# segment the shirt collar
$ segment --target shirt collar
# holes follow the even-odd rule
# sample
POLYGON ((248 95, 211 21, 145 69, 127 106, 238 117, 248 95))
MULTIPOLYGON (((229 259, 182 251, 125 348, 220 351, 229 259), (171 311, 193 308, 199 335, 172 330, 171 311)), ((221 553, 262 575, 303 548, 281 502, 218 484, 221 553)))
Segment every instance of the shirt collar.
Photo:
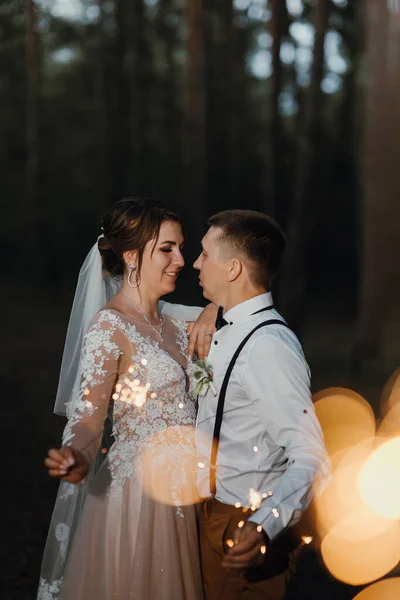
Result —
POLYGON ((272 296, 271 292, 267 292, 256 296, 237 305, 228 310, 224 315, 224 319, 231 325, 245 319, 252 314, 260 309, 265 308, 273 304, 272 296))

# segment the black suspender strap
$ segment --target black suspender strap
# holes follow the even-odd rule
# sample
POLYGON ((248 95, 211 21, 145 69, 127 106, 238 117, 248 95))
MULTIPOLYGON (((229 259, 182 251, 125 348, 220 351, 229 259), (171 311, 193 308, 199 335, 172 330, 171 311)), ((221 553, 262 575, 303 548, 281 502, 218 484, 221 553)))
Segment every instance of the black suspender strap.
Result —
MULTIPOLYGON (((218 452, 223 415, 226 393, 230 377, 234 366, 240 353, 245 345, 255 332, 262 327, 277 324, 290 328, 284 321, 277 319, 273 319, 259 324, 244 338, 235 352, 230 362, 223 381, 220 392, 218 401, 214 428, 212 445, 210 463, 210 489, 211 495, 215 495, 216 491, 216 461, 218 452)), ((259 312, 269 309, 273 307, 268 307, 256 312, 259 312)))

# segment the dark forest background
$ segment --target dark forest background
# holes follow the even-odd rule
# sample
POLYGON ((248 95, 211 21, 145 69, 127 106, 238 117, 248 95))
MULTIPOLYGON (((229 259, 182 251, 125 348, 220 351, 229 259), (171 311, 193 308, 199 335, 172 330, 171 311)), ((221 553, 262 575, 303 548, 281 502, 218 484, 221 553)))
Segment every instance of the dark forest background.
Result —
MULTIPOLYGON (((365 396, 377 411, 380 392, 389 374, 398 366, 400 327, 399 229, 400 213, 400 0, 0 0, 0 181, 2 216, 3 332, 1 374, 4 381, 2 439, 12 438, 2 460, 12 479, 8 506, 15 508, 6 523, 2 556, 7 599, 33 598, 55 487, 42 470, 41 461, 48 447, 57 443, 63 423, 51 414, 66 327, 78 269, 100 231, 101 214, 122 196, 152 196, 165 200, 184 217, 188 241, 186 254, 187 266, 174 299, 197 304, 202 300, 191 265, 197 254, 207 216, 225 208, 250 208, 267 212, 281 223, 290 238, 285 263, 274 291, 280 310, 301 338, 313 372, 314 391, 331 385, 352 387, 365 396)), ((351 598, 353 593, 321 575, 326 590, 300 598, 351 598)))

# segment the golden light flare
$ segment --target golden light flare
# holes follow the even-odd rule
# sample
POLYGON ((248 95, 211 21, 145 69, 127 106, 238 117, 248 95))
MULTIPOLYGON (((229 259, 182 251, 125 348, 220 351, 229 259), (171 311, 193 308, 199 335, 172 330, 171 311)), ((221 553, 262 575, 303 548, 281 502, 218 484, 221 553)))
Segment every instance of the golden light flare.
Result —
POLYGON ((249 503, 251 510, 256 510, 261 506, 262 498, 261 494, 257 491, 252 488, 250 488, 249 493, 249 503))
POLYGON ((393 600, 396 598, 400 598, 400 577, 391 578, 377 582, 371 585, 367 588, 363 590, 355 596, 354 600, 393 600))
POLYGON ((400 519, 400 437, 396 437, 379 446, 369 457, 359 472, 358 481, 359 489, 364 502, 374 514, 391 519, 400 519))
MULTIPOLYGON (((112 396, 113 400, 118 400, 127 404, 135 405, 139 408, 143 406, 147 400, 148 393, 151 387, 151 382, 146 382, 143 386, 140 381, 140 380, 136 378, 132 380, 128 377, 123 377, 123 384, 120 380, 116 385, 114 394, 112 396)), ((156 393, 152 392, 150 395, 151 399, 156 397, 156 393)), ((129 370, 131 373, 131 366, 129 370)))
POLYGON ((366 438, 371 438, 375 433, 375 420, 373 412, 368 402, 355 392, 345 388, 336 387, 322 390, 313 397, 315 410, 323 431, 326 446, 334 468, 345 452, 366 438))
POLYGON ((381 421, 378 427, 378 435, 382 437, 390 438, 400 435, 400 402, 396 402, 390 409, 385 416, 381 421))
POLYGON ((350 585, 361 585, 369 583, 384 576, 397 565, 400 554, 400 523, 379 517, 365 508, 349 514, 336 523, 323 539, 321 545, 321 554, 326 567, 334 577, 350 585))
POLYGON ((242 520, 238 522, 238 528, 242 528, 244 526, 245 522, 246 521, 242 520))
POLYGON ((262 545, 260 549, 261 554, 266 554, 267 549, 265 545, 262 545))
POLYGON ((382 418, 378 428, 378 435, 388 438, 394 437, 400 435, 400 368, 398 368, 392 375, 386 383, 381 396, 381 410, 382 418))
POLYGON ((381 409, 382 414, 385 415, 393 409, 396 405, 400 404, 400 366, 394 372, 388 380, 385 385, 382 392, 380 401, 381 409))
POLYGON ((232 548, 234 545, 234 543, 232 539, 228 539, 226 542, 226 545, 230 548, 232 548))
POLYGON ((321 538, 325 536, 332 527, 344 517, 357 510, 361 510, 366 508, 358 486, 358 476, 361 469, 370 454, 376 443, 376 439, 372 437, 362 441, 342 455, 333 472, 331 480, 322 494, 314 498, 310 517, 314 524, 316 530, 321 538))
POLYGON ((145 447, 138 460, 144 489, 147 494, 155 500, 164 504, 179 506, 191 505, 200 501, 197 490, 196 483, 197 462, 195 450, 195 428, 190 426, 171 426, 151 437, 145 447))

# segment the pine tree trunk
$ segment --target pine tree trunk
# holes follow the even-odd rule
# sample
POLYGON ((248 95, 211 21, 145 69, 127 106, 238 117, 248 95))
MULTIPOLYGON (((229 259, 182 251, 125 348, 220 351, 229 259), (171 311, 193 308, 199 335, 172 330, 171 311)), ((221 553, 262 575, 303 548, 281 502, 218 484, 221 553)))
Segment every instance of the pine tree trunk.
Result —
POLYGON ((188 83, 187 104, 187 132, 185 153, 187 169, 187 197, 190 204, 190 210, 193 233, 197 241, 204 230, 207 212, 206 193, 206 149, 205 145, 206 133, 206 105, 205 82, 205 55, 204 32, 204 13, 202 0, 188 0, 187 4, 188 16, 188 68, 187 79, 188 83))
POLYGON ((391 311, 400 298, 398 269, 400 254, 399 248, 400 220, 400 143, 399 139, 400 123, 399 98, 400 78, 400 4, 383 0, 367 0, 366 61, 366 124, 364 144, 364 162, 363 166, 364 194, 362 209, 362 257, 361 261, 362 279, 359 302, 358 343, 356 358, 360 363, 371 358, 376 358, 379 354, 384 326, 388 323, 391 311))
POLYGON ((305 291, 308 274, 310 236, 315 220, 318 203, 321 199, 313 192, 318 170, 318 154, 320 138, 320 123, 322 118, 323 98, 321 86, 324 70, 324 43, 328 27, 330 8, 330 0, 321 0, 316 3, 314 8, 315 36, 310 84, 305 99, 303 126, 299 141, 297 153, 297 164, 293 197, 287 230, 288 238, 288 243, 280 285, 280 306, 283 314, 290 324, 299 335, 304 316, 305 304, 305 291))
POLYGON ((27 148, 25 172, 26 186, 23 213, 23 218, 25 225, 24 239, 26 245, 34 255, 38 253, 38 244, 36 226, 36 221, 38 209, 38 179, 39 159, 38 136, 38 113, 39 79, 38 42, 38 37, 36 25, 36 8, 34 0, 26 0, 26 126, 26 144, 27 148))
POLYGON ((146 194, 146 168, 148 155, 146 142, 150 125, 148 117, 149 105, 148 107, 150 82, 149 78, 149 51, 146 36, 147 31, 146 26, 144 0, 126 0, 125 8, 127 19, 126 36, 126 71, 129 84, 130 104, 130 167, 129 171, 131 188, 135 194, 146 194))
POLYGON ((94 51, 92 56, 93 64, 94 92, 94 112, 95 138, 97 141, 97 166, 96 173, 98 206, 103 210, 106 210, 109 200, 110 191, 109 186, 108 135, 108 126, 106 85, 105 58, 103 23, 103 0, 97 0, 97 5, 99 9, 99 14, 93 47, 94 51))
POLYGON ((112 107, 112 116, 114 125, 111 129, 112 135, 111 145, 112 149, 112 179, 114 188, 112 192, 113 199, 119 199, 134 192, 131 186, 130 163, 131 145, 130 122, 130 87, 128 82, 131 75, 127 68, 128 62, 127 58, 128 18, 126 6, 127 0, 117 0, 115 11, 116 20, 118 31, 115 42, 113 64, 113 81, 115 82, 110 91, 112 107))
POLYGON ((270 155, 271 157, 269 169, 265 171, 268 173, 269 184, 265 189, 266 195, 264 206, 265 212, 271 215, 276 215, 276 207, 279 203, 281 192, 281 183, 283 175, 282 161, 283 139, 284 134, 282 120, 280 112, 279 103, 282 84, 282 66, 280 58, 281 45, 282 41, 286 4, 286 0, 271 0, 272 13, 271 24, 273 41, 272 46, 272 65, 271 88, 271 107, 270 114, 271 124, 270 128, 271 150, 270 155))

